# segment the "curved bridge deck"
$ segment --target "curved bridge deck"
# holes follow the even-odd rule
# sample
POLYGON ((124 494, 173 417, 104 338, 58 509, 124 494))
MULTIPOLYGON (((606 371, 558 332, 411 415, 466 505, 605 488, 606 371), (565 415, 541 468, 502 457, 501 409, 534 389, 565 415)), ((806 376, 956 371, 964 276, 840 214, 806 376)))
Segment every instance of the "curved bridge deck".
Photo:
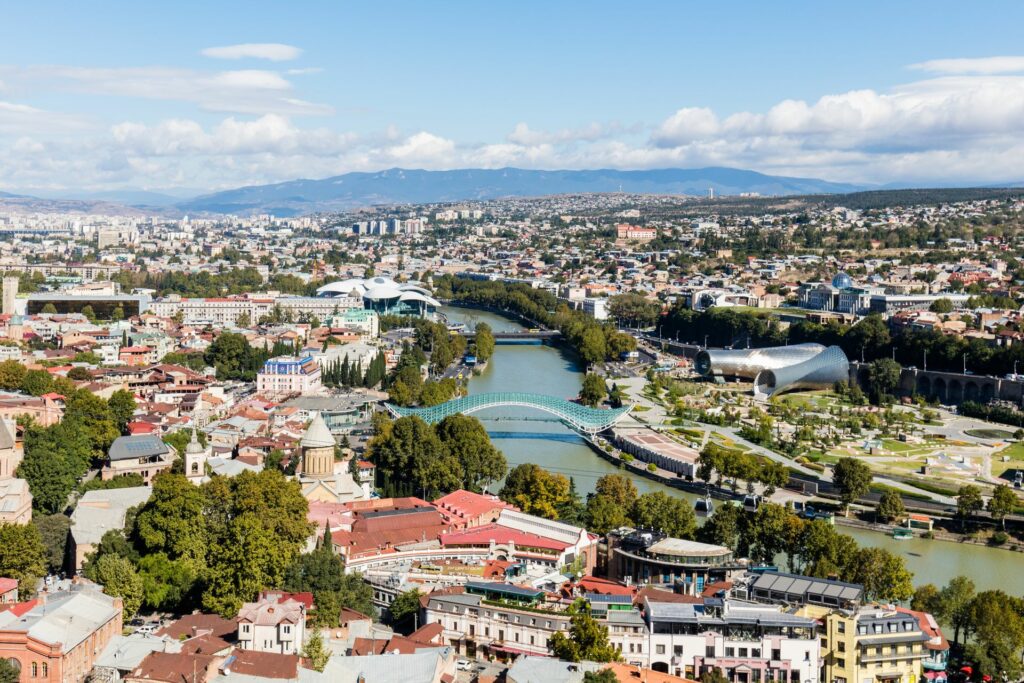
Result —
POLYGON ((553 415, 577 431, 588 434, 596 434, 610 427, 627 414, 632 409, 632 405, 610 410, 592 408, 551 396, 519 392, 499 392, 472 395, 457 398, 433 407, 421 408, 409 408, 386 403, 385 406, 392 415, 398 417, 417 415, 427 423, 434 424, 451 415, 460 413, 467 414, 494 407, 517 406, 536 409, 553 415))

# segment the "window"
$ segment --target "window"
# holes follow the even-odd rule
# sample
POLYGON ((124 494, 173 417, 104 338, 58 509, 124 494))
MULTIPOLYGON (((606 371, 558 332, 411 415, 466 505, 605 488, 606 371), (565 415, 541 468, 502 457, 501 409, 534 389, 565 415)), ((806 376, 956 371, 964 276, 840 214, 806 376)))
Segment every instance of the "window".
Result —
POLYGON ((756 658, 760 658, 761 656, 761 649, 759 648, 752 648, 751 651, 751 657, 756 658))
POLYGON ((734 657, 735 655, 735 649, 732 647, 726 647, 725 650, 725 656, 728 657, 734 657))
POLYGON ((283 631, 286 635, 291 633, 291 626, 289 625, 284 625, 283 627, 283 631))
POLYGON ((38 675, 38 665, 36 662, 32 662, 31 667, 31 676, 33 677, 37 677, 38 675))
POLYGON ((837 624, 837 631, 840 633, 845 633, 846 629, 845 628, 846 625, 844 621, 838 621, 837 624))
POLYGON ((245 633, 249 633, 250 631, 250 624, 244 623, 246 624, 242 624, 242 632, 245 633))
POLYGON ((706 650, 705 657, 708 658, 714 658, 715 656, 715 648, 712 644, 711 646, 706 646, 706 650))
POLYGON ((744 648, 739 648, 738 652, 738 656, 742 658, 744 658, 748 657, 748 648, 742 647, 744 648))
POLYGON ((663 644, 659 644, 657 645, 656 646, 656 654, 662 655, 665 654, 665 647, 663 644))
POLYGON ((846 649, 846 646, 844 641, 839 641, 837 645, 837 650, 841 653, 845 653, 846 649))
POLYGON ((529 643, 530 641, 530 645, 534 645, 535 643, 535 637, 536 636, 532 635, 530 637, 529 643))
POLYGON ((44 661, 41 665, 41 675, 44 677, 48 676, 48 663, 44 661))
POLYGON ((674 655, 678 656, 682 656, 683 654, 683 646, 677 645, 675 646, 674 647, 674 655))
POLYGON ((846 667, 846 663, 844 658, 840 658, 838 659, 837 660, 837 664, 838 668, 842 668, 841 669, 846 667))
POLYGON ((781 661, 781 648, 774 648, 771 652, 771 660, 781 661))

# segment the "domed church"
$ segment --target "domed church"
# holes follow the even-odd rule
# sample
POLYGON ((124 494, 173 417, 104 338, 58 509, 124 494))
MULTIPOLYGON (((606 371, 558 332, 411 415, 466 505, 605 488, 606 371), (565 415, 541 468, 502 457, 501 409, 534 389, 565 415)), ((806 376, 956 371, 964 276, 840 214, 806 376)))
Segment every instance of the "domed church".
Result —
POLYGON ((370 495, 369 484, 360 485, 356 483, 345 462, 335 461, 336 440, 321 415, 317 413, 313 418, 300 442, 301 460, 298 475, 304 497, 309 501, 340 503, 368 499, 370 495))

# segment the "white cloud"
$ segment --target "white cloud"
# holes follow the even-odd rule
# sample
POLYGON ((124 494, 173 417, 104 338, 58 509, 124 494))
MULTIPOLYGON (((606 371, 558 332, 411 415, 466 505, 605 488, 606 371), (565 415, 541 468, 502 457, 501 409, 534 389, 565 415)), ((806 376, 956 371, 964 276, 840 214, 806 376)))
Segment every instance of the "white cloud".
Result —
POLYGON ((89 124, 80 117, 62 113, 45 110, 21 103, 0 101, 0 133, 17 133, 34 132, 51 134, 84 130, 89 124))
POLYGON ((277 62, 297 59, 302 53, 301 49, 293 46, 277 43, 248 43, 225 46, 207 48, 201 51, 202 55, 210 58, 235 60, 247 58, 252 59, 263 59, 277 62))
POLYGON ((1024 56, 997 56, 997 57, 940 59, 927 61, 910 65, 911 69, 944 74, 988 74, 1015 73, 1024 71, 1024 56))
POLYGON ((21 103, 0 101, 0 187, 89 186, 207 187, 213 189, 400 166, 434 169, 517 166, 529 168, 633 168, 730 166, 772 173, 868 183, 901 182, 1000 181, 1024 179, 1019 160, 1024 156, 1024 75, 968 73, 931 77, 884 90, 861 89, 826 95, 812 101, 785 99, 761 110, 725 113, 688 103, 662 120, 641 127, 603 121, 548 131, 521 121, 506 135, 471 143, 429 130, 404 130, 382 122, 377 132, 357 135, 332 125, 301 126, 294 117, 331 110, 298 97, 287 72, 264 70, 199 71, 167 68, 95 69, 72 67, 30 67, 22 70, 0 69, 5 82, 107 95, 193 102, 203 110, 228 112, 216 121, 169 118, 158 121, 124 121, 85 135, 61 135, 85 123, 21 103))
POLYGON ((309 102, 292 96, 293 84, 277 71, 249 69, 245 70, 205 71, 164 67, 138 67, 104 68, 66 66, 36 66, 22 68, 0 67, 0 73, 27 90, 36 91, 50 89, 92 94, 160 100, 170 100, 194 103, 204 110, 259 115, 270 113, 285 115, 331 115, 334 109, 327 105, 309 102))

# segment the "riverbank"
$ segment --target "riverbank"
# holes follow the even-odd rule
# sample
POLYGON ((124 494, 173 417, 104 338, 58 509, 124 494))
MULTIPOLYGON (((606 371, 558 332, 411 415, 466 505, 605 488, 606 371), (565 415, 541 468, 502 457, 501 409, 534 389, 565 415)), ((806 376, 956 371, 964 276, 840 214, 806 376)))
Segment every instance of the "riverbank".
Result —
MULTIPOLYGON (((671 472, 658 476, 646 471, 645 464, 629 465, 599 451, 556 420, 539 418, 535 411, 519 408, 500 408, 477 413, 488 431, 503 436, 492 441, 504 452, 510 467, 525 463, 532 463, 574 479, 578 492, 584 497, 591 492, 600 476, 613 473, 627 473, 642 493, 659 491, 688 500, 691 505, 703 496, 703 483, 697 482, 698 489, 684 489, 671 472)), ((1021 555, 991 546, 950 541, 936 542, 918 537, 898 541, 876 525, 843 525, 843 533, 852 536, 860 545, 883 548, 903 558, 917 585, 931 583, 941 586, 957 575, 970 576, 980 590, 999 588, 1015 594, 1024 594, 1024 572, 1020 572, 1021 555)), ((473 394, 501 391, 528 391, 566 398, 577 396, 583 376, 579 360, 563 346, 539 346, 498 346, 485 371, 469 378, 469 392, 473 394)), ((468 322, 473 319, 486 322, 496 329, 515 329, 519 324, 497 313, 460 307, 446 310, 455 319, 468 322)), ((499 481, 490 489, 497 492, 501 485, 499 481)))

